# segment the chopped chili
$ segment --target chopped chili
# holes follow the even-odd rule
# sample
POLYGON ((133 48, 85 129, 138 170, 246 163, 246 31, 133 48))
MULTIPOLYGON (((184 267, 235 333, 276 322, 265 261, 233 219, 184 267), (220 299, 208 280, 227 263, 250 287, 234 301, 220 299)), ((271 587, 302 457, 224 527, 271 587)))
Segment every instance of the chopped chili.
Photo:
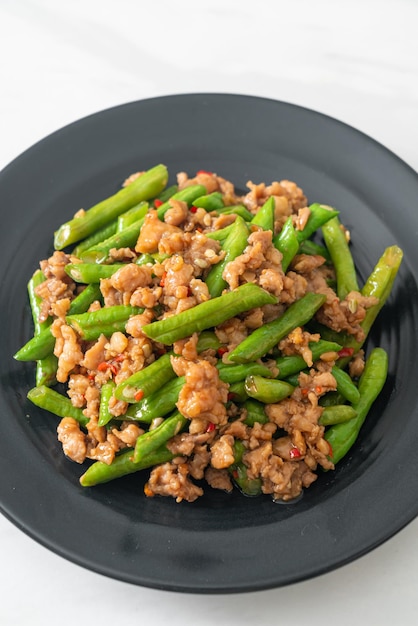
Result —
POLYGON ((339 351, 338 352, 338 356, 341 358, 345 357, 349 357, 353 356, 354 352, 354 349, 351 347, 344 347, 339 351))
POLYGON ((212 176, 213 174, 214 173, 209 171, 203 170, 199 170, 196 172, 196 176, 204 174, 202 175, 208 175, 212 176))
POLYGON ((197 207, 193 205, 193 206, 190 207, 190 212, 192 213, 196 213, 197 211, 197 207))
POLYGON ((214 431, 216 427, 214 423, 210 422, 209 421, 207 428, 206 427, 206 432, 209 432, 207 433, 214 431))
POLYGON ((139 389, 135 394, 134 398, 136 402, 138 402, 143 399, 144 395, 144 391, 141 389, 139 389))
POLYGON ((156 208, 158 208, 165 203, 159 199, 155 199, 154 202, 154 207, 156 208))
POLYGON ((165 271, 162 276, 160 282, 160 286, 163 287, 164 287, 165 283, 166 275, 167 277, 167 272, 165 271))
POLYGON ((300 450, 296 447, 292 447, 289 452, 289 455, 291 459, 294 459, 299 458, 302 456, 300 450))

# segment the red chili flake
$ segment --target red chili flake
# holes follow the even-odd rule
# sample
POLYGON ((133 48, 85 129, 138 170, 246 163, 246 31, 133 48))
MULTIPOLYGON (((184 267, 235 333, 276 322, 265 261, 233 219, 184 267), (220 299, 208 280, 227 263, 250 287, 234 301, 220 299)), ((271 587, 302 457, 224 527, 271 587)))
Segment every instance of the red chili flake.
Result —
POLYGON ((191 288, 189 287, 188 286, 187 295, 189 297, 193 296, 193 292, 191 288))
POLYGON ((306 388, 302 388, 301 390, 301 394, 304 396, 307 396, 309 392, 310 391, 306 388))
POLYGON ((92 381, 95 380, 95 374, 92 374, 92 373, 88 375, 88 379, 92 381))
POLYGON ((167 272, 164 272, 161 278, 160 282, 160 286, 163 287, 164 287, 165 283, 166 275, 167 277, 167 272))
POLYGON ((319 385, 315 387, 315 391, 317 395, 319 395, 323 393, 323 389, 321 385, 320 387, 319 385))
POLYGON ((144 391, 141 389, 137 391, 134 397, 135 401, 138 402, 143 399, 144 395, 144 391))
POLYGON ((123 361, 125 357, 121 354, 120 354, 115 357, 114 357, 113 361, 117 362, 118 363, 119 363, 123 361))
POLYGON ((227 396, 227 400, 229 401, 233 401, 236 396, 236 394, 232 392, 229 392, 227 396))
POLYGON ((105 372, 108 368, 110 365, 105 360, 98 365, 97 370, 101 372, 105 372))
POLYGON ((338 356, 341 358, 345 357, 349 357, 353 356, 354 352, 354 349, 351 347, 345 347, 338 351, 338 356))
POLYGON ((328 442, 329 452, 329 457, 331 457, 332 459, 333 455, 333 450, 331 445, 328 441, 327 444, 328 442))
POLYGON ((232 475, 234 479, 238 479, 239 475, 237 470, 236 469, 232 471, 232 475))
POLYGON ((301 453, 299 449, 296 447, 294 447, 290 449, 289 454, 290 458, 293 459, 299 458, 301 457, 301 453))
POLYGON ((214 423, 210 422, 209 423, 206 429, 207 434, 208 433, 214 431, 216 427, 214 423))
POLYGON ((155 350, 155 352, 157 356, 161 356, 165 354, 166 354, 167 351, 166 348, 162 347, 156 347, 155 350))
POLYGON ((154 206, 156 209, 160 207, 160 206, 164 204, 160 199, 155 199, 154 202, 154 206))
POLYGON ((227 347, 223 346, 222 346, 218 348, 217 353, 219 357, 221 357, 228 351, 227 347))
POLYGON ((197 207, 193 205, 193 206, 190 207, 190 212, 192 213, 196 213, 197 211, 197 207))
POLYGON ((202 227, 197 227, 195 230, 201 233, 203 231, 202 227))
POLYGON ((109 366, 111 371, 114 376, 118 373, 118 368, 115 363, 110 363, 109 366))
POLYGON ((208 175, 212 176, 213 174, 214 173, 209 171, 203 170, 199 170, 196 172, 196 176, 204 174, 202 175, 208 175))

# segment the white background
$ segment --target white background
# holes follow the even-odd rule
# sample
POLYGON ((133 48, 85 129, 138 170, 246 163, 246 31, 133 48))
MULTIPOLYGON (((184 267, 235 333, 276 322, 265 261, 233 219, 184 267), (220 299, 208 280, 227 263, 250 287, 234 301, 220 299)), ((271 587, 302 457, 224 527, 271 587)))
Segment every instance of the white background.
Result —
MULTIPOLYGON (((360 129, 387 146, 416 170, 418 165, 418 3, 413 0, 295 0, 291 1, 201 0, 106 1, 0 0, 0 169, 37 140, 80 117, 117 104, 158 95, 193 92, 230 92, 264 96, 296 103, 330 115, 360 129)), ((186 595, 139 588, 86 571, 39 546, 0 515, 0 623, 6 626, 99 623, 103 626, 126 623, 215 625, 285 624, 300 625, 397 624, 403 622, 416 623, 418 611, 418 519, 375 551, 332 573, 281 589, 231 596, 186 595)))

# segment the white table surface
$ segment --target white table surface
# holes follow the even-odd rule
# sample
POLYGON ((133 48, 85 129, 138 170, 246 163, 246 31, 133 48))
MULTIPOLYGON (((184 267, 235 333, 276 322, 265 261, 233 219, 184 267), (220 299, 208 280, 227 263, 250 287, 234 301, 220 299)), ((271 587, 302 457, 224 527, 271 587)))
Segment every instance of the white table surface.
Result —
MULTIPOLYGON (((0 169, 40 138, 83 116, 127 101, 168 94, 194 92, 232 92, 269 97, 299 104, 330 115, 360 129, 392 150, 417 171, 418 167, 418 2, 405 0, 292 1, 200 0, 106 1, 0 0, 0 169)), ((0 515, 0 623, 5 626, 99 623, 103 625, 127 623, 185 625, 310 624, 380 624, 417 623, 418 603, 418 519, 412 522, 396 536, 366 556, 331 573, 281 589, 238 595, 203 595, 179 594, 137 587, 109 579, 76 566, 37 544, 0 515)))

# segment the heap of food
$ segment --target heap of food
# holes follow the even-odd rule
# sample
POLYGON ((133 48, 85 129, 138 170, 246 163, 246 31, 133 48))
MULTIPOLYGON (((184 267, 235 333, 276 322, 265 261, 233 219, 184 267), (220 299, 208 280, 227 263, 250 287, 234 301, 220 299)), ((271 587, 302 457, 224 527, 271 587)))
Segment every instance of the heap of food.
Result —
POLYGON ((146 496, 165 495, 191 502, 203 494, 204 485, 230 492, 235 484, 246 495, 270 494, 274 500, 293 500, 317 478, 317 469, 331 470, 353 445, 369 409, 385 384, 389 360, 385 351, 376 347, 366 358, 363 346, 374 321, 388 298, 403 255, 397 246, 386 248, 364 285, 359 286, 346 229, 341 224, 338 211, 321 204, 308 205, 304 192, 293 182, 282 180, 271 185, 247 183, 248 194, 237 194, 233 183, 212 172, 198 171, 193 179, 183 172, 177 174, 177 184, 168 187, 167 167, 159 165, 129 177, 117 193, 86 211, 81 210, 55 233, 55 252, 37 268, 28 285, 34 323, 34 337, 14 355, 18 361, 36 361, 36 386, 27 393, 33 403, 62 418, 57 430, 65 455, 77 463, 93 460, 80 479, 81 485, 91 486, 148 468, 149 476, 145 489, 146 496), (64 392, 52 388, 65 383, 64 392))

